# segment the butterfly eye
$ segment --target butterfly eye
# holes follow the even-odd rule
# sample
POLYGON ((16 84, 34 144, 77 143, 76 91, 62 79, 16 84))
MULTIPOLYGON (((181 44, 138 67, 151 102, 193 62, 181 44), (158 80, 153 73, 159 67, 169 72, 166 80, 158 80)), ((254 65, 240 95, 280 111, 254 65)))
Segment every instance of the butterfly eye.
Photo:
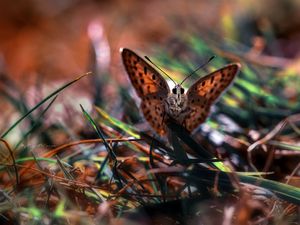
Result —
POLYGON ((173 94, 177 94, 177 89, 175 88, 173 88, 172 91, 173 94))
POLYGON ((181 94, 184 94, 184 89, 182 87, 180 90, 181 94))

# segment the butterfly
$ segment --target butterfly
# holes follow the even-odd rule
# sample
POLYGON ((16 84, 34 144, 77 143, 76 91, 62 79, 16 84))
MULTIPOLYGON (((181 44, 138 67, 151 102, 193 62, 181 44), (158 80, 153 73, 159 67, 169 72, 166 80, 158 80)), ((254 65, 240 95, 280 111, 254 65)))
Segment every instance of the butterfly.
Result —
POLYGON ((237 63, 227 65, 199 79, 190 87, 186 93, 181 83, 176 85, 171 91, 166 81, 160 73, 159 73, 149 64, 145 60, 129 49, 123 48, 121 51, 122 60, 131 82, 137 94, 141 99, 141 106, 140 106, 145 118, 154 130, 161 135, 166 135, 167 132, 166 119, 170 119, 183 126, 190 132, 192 132, 199 125, 204 122, 208 115, 212 104, 233 81, 241 66, 237 63))

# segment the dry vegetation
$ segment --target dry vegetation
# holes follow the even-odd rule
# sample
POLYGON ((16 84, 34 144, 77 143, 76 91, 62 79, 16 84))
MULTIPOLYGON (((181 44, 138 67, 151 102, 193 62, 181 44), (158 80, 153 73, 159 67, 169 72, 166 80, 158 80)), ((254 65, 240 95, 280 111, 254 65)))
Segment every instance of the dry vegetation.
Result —
POLYGON ((2 109, 0 124, 0 224, 193 224, 223 225, 238 224, 299 224, 300 218, 300 119, 299 14, 299 3, 293 0, 250 4, 242 2, 221 1, 217 3, 192 1, 184 4, 177 1, 155 1, 150 4, 145 1, 115 1, 109 2, 87 1, 65 2, 61 5, 52 2, 40 3, 28 0, 26 4, 13 4, 8 1, 1 1, 1 18, 0 51, 1 55, 0 98, 2 109), (181 126, 170 121, 168 125, 172 135, 171 141, 154 133, 139 112, 139 101, 129 83, 121 63, 118 47, 128 47, 144 52, 178 82, 214 54, 218 57, 186 83, 188 88, 197 78, 230 62, 240 62, 243 67, 233 85, 213 107, 209 119, 190 135, 181 126), (158 10, 166 8, 164 15, 158 10))

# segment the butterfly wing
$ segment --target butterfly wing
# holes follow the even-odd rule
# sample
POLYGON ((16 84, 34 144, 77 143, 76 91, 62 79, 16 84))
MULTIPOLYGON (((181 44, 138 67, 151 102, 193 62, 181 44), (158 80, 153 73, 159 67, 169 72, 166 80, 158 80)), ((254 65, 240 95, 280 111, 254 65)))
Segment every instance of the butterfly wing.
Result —
POLYGON ((122 49, 122 55, 123 63, 131 81, 139 97, 143 98, 149 94, 157 94, 166 97, 170 91, 167 83, 163 77, 151 66, 144 60, 132 51, 128 49, 122 49))
POLYGON ((204 122, 209 113, 210 107, 213 103, 225 90, 232 82, 234 78, 238 72, 241 64, 230 64, 226 66, 214 72, 213 72, 206 76, 201 78, 192 85, 189 89, 187 93, 188 101, 188 105, 190 109, 190 113, 184 118, 183 124, 190 132, 194 130, 198 125, 204 122))
POLYGON ((166 133, 166 126, 164 122, 165 113, 165 109, 163 101, 157 99, 155 95, 150 95, 143 99, 141 103, 141 108, 145 118, 151 126, 157 133, 161 135, 165 135, 166 133))
POLYGON ((141 108, 144 115, 146 119, 149 123, 159 134, 163 135, 165 132, 165 127, 163 123, 163 118, 165 111, 164 104, 163 100, 166 99, 170 90, 168 85, 164 78, 151 66, 144 60, 132 51, 128 49, 122 49, 121 56, 122 54, 122 60, 131 82, 135 89, 138 96, 142 99, 141 108))

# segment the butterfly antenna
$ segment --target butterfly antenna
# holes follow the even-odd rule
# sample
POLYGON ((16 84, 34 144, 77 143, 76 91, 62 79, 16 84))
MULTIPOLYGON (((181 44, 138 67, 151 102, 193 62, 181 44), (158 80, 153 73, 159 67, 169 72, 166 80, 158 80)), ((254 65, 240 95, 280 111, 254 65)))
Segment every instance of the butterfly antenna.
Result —
POLYGON ((184 79, 180 84, 181 86, 184 82, 185 81, 191 76, 197 72, 197 71, 205 66, 212 60, 217 56, 213 55, 215 56, 210 57, 206 62, 201 65, 196 69, 192 72, 186 77, 184 79))
POLYGON ((153 65, 160 71, 166 75, 175 85, 176 86, 177 85, 175 81, 165 72, 150 60, 151 59, 146 56, 143 56, 153 65))

